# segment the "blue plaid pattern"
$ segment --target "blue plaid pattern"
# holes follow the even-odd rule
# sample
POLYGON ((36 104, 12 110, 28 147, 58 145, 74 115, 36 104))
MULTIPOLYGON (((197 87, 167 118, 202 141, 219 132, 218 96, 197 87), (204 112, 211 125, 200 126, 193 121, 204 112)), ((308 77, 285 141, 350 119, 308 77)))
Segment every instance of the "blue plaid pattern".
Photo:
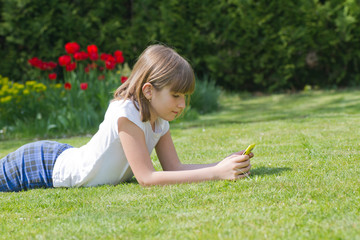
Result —
POLYGON ((47 188, 53 187, 52 176, 54 164, 58 156, 65 150, 73 147, 67 144, 64 144, 53 141, 40 141, 28 144, 21 147, 0 160, 0 192, 14 191, 18 191, 44 187, 47 188))

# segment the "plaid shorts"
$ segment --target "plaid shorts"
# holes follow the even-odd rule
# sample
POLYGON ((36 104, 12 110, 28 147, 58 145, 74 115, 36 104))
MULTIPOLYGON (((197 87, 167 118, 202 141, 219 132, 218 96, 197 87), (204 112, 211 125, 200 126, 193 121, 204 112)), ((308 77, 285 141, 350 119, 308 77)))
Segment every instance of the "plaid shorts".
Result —
POLYGON ((58 156, 65 150, 73 146, 52 141, 39 141, 34 143, 26 144, 15 151, 9 154, 0 160, 0 192, 14 191, 18 191, 36 188, 48 188, 53 187, 52 175, 55 162, 58 156))

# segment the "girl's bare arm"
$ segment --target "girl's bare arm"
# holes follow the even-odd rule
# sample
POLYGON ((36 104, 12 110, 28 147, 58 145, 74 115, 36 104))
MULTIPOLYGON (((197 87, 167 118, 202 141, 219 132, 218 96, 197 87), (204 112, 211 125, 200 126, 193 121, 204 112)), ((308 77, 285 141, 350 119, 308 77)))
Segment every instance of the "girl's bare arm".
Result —
POLYGON ((241 173, 247 173, 251 167, 249 157, 235 154, 228 157, 222 161, 216 164, 202 165, 182 165, 177 156, 172 140, 169 142, 170 133, 169 132, 162 137, 156 148, 161 163, 165 171, 155 171, 148 152, 143 131, 137 126, 126 118, 119 118, 118 123, 119 136, 127 159, 134 174, 137 180, 142 186, 175 184, 180 183, 205 181, 209 180, 226 179, 234 180, 248 176, 241 173))

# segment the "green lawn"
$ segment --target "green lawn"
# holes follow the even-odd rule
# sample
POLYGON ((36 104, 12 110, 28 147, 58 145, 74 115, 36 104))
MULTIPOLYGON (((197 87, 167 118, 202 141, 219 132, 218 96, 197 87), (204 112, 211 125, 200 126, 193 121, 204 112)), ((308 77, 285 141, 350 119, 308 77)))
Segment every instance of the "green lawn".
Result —
MULTIPOLYGON (((267 96, 233 95, 222 96, 221 101, 222 108, 219 112, 204 116, 195 121, 172 124, 172 134, 180 157, 184 163, 208 163, 220 160, 231 152, 243 149, 250 143, 257 143, 253 160, 252 177, 235 182, 220 181, 159 187, 143 188, 133 181, 115 186, 73 189, 41 189, 18 193, 0 193, 0 239, 40 239, 360 239, 360 91, 318 91, 292 95, 280 94, 267 96)), ((0 157, 17 148, 28 140, 0 142, 0 157)), ((88 136, 57 140, 79 146, 87 142, 88 136)), ((154 165, 160 170, 160 165, 153 154, 154 165)))

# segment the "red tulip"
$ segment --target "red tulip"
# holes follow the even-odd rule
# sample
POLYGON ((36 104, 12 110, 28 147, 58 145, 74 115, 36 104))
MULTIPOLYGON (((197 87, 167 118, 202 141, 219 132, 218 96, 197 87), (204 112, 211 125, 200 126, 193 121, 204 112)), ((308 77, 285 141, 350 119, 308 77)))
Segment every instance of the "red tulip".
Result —
POLYGON ((106 60, 106 61, 110 61, 115 62, 115 58, 111 55, 109 54, 106 60))
POLYGON ((46 62, 41 62, 37 67, 38 68, 40 68, 38 69, 45 71, 43 70, 48 70, 48 67, 46 62))
POLYGON ((76 62, 72 62, 74 63, 70 63, 66 65, 66 71, 70 71, 68 72, 75 70, 76 68, 76 62))
POLYGON ((96 45, 88 45, 87 48, 87 50, 89 54, 92 53, 98 53, 98 49, 96 45))
POLYGON ((78 43, 74 42, 70 42, 66 44, 65 45, 65 49, 68 54, 73 54, 79 51, 80 49, 80 47, 78 43))
POLYGON ((57 78, 57 74, 55 73, 50 73, 48 76, 50 80, 55 80, 57 78))
POLYGON ((110 55, 111 57, 111 55, 106 53, 102 53, 100 56, 100 58, 102 61, 106 61, 107 60, 110 55))
POLYGON ((74 58, 79 61, 84 60, 86 60, 88 57, 88 53, 87 53, 83 51, 79 52, 78 52, 74 54, 74 58))
POLYGON ((42 62, 39 58, 35 57, 32 58, 28 60, 28 61, 31 66, 35 67, 39 67, 42 63, 42 62))
POLYGON ((114 57, 116 58, 116 63, 118 63, 122 64, 124 61, 124 57, 122 56, 118 56, 114 57))
POLYGON ((47 62, 40 62, 42 63, 38 65, 37 68, 38 68, 42 70, 52 70, 47 62))
POLYGON ((122 56, 123 55, 122 51, 118 50, 117 49, 114 53, 114 56, 122 56))
POLYGON ((121 79, 121 83, 125 83, 127 81, 128 77, 124 76, 122 76, 121 79))
POLYGON ((64 88, 67 90, 70 90, 72 86, 71 83, 67 82, 64 84, 64 88))
POLYGON ((68 65, 71 61, 71 57, 67 55, 62 55, 64 56, 60 56, 58 60, 60 66, 64 66, 68 65))
POLYGON ((56 63, 51 61, 52 62, 47 62, 47 69, 50 70, 54 70, 52 69, 56 68, 57 64, 56 63))
POLYGON ((114 52, 115 60, 116 58, 116 63, 118 63, 122 64, 124 62, 124 58, 122 54, 123 54, 122 51, 117 50, 114 52))
POLYGON ((111 61, 115 61, 114 55, 113 57, 111 54, 102 53, 100 59, 104 61, 109 61, 107 60, 111 61))
POLYGON ((123 56, 114 57, 116 58, 116 63, 124 63, 125 60, 123 56))
POLYGON ((32 64, 32 66, 42 70, 50 70, 50 71, 54 69, 57 65, 56 63, 51 61, 52 62, 44 62, 36 57, 34 57, 28 60, 28 61, 31 66, 32 64))
POLYGON ((105 64, 106 69, 111 70, 113 70, 115 68, 116 62, 114 61, 106 61, 105 64))
POLYGON ((99 82, 100 81, 105 79, 105 75, 99 75, 98 78, 99 82))
POLYGON ((99 60, 98 59, 98 53, 94 52, 93 53, 89 53, 89 59, 93 61, 99 60))
POLYGON ((82 90, 86 90, 88 87, 88 83, 82 83, 81 82, 80 87, 82 90))
POLYGON ((107 70, 108 69, 111 70, 115 68, 116 63, 115 59, 112 55, 108 54, 107 54, 105 62, 105 66, 107 70))

